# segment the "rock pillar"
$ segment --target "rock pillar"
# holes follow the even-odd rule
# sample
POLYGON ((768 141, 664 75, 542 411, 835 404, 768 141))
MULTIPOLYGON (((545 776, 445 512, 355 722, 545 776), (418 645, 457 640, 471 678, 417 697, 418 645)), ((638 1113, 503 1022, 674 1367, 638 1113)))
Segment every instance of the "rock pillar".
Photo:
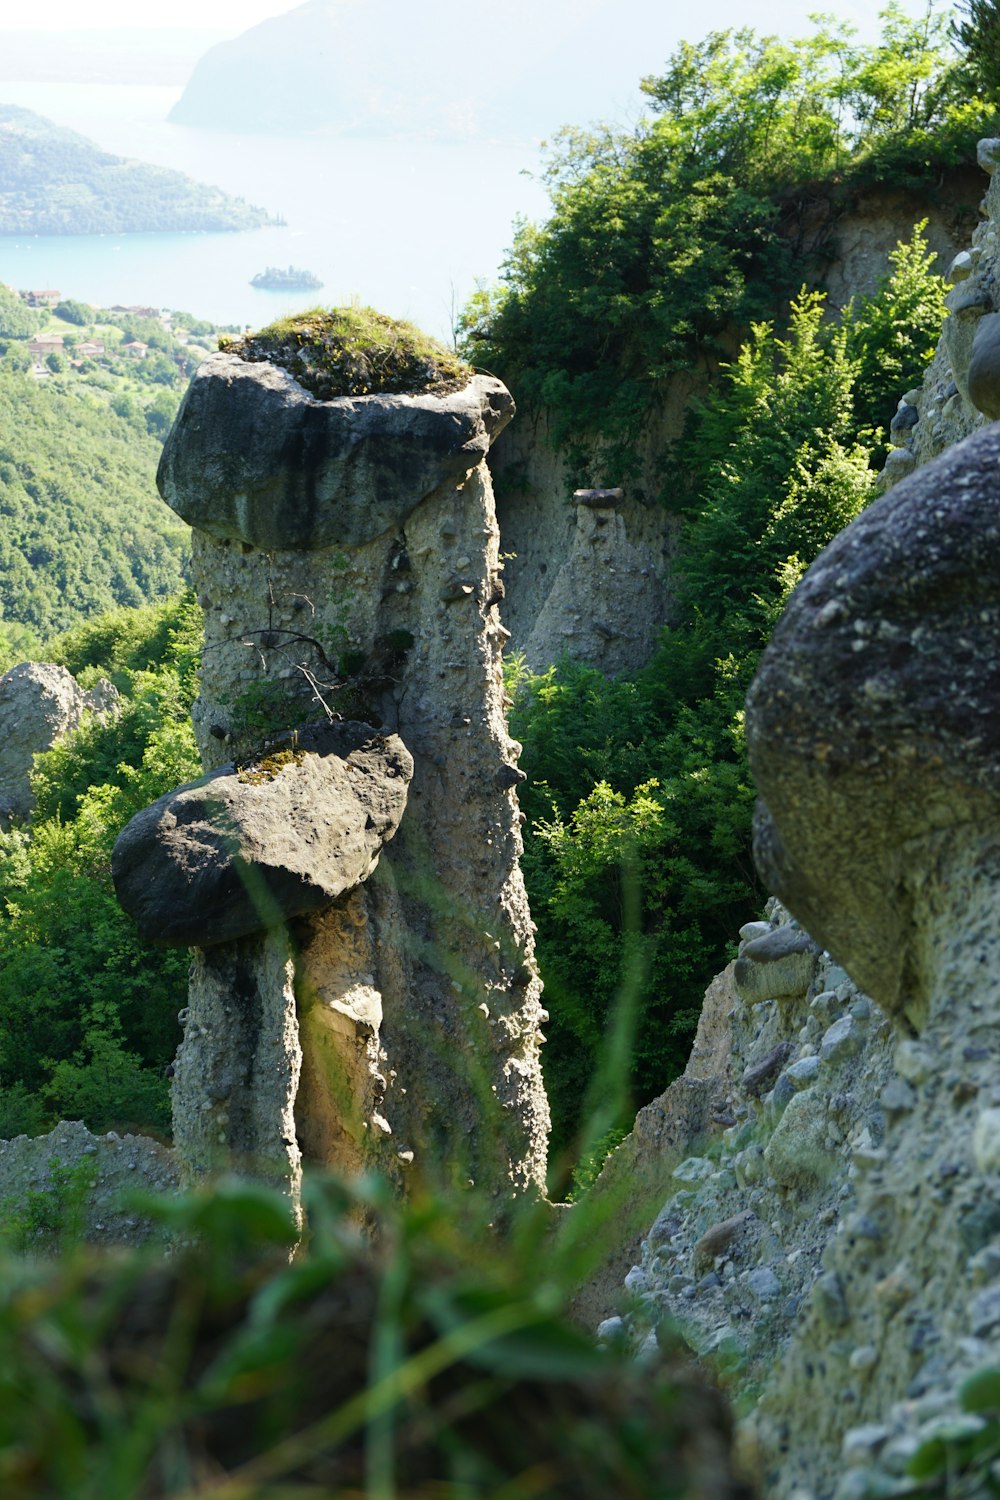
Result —
POLYGON ((193 381, 165 451, 159 479, 164 496, 194 527, 192 568, 206 620, 203 681, 193 717, 206 765, 214 767, 255 740, 329 713, 366 721, 400 737, 415 762, 409 798, 397 837, 369 882, 322 913, 298 916, 291 929, 306 1056, 296 1109, 298 1138, 309 1157, 350 1169, 371 1158, 405 1173, 475 1184, 498 1200, 544 1183, 548 1115, 539 1062, 541 1007, 530 920, 520 868, 517 746, 506 730, 501 670, 499 535, 485 453, 514 408, 502 383, 483 375, 446 394, 315 400, 284 369, 221 354, 207 361, 193 381), (337 1069, 347 1058, 365 1077, 346 1112, 337 1069))

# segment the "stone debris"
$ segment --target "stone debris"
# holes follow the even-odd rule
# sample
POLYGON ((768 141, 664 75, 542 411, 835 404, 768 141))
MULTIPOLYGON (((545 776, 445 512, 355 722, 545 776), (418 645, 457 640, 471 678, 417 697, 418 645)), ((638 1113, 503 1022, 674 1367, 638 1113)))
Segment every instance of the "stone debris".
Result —
POLYGON ((98 1245, 141 1244, 155 1232, 152 1221, 129 1200, 132 1193, 171 1194, 178 1189, 179 1177, 174 1151, 149 1137, 115 1133, 93 1135, 82 1122, 60 1122, 46 1135, 0 1141, 0 1217, 8 1234, 20 1223, 24 1250, 45 1249, 45 1226, 58 1224, 64 1232, 98 1245), (51 1202, 51 1215, 44 1211, 51 1202))

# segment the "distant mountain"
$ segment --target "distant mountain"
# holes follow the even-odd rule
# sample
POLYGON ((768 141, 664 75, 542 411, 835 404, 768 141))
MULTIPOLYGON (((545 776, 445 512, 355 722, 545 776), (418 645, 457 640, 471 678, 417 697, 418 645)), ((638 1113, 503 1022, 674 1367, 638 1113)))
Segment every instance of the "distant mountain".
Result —
POLYGON ((211 48, 200 60, 169 118, 176 123, 241 133, 357 135, 447 139, 503 138, 531 141, 588 112, 588 99, 607 96, 610 78, 631 89, 660 54, 655 39, 642 32, 648 47, 632 65, 629 40, 639 54, 638 38, 622 38, 619 7, 600 0, 507 0, 501 11, 462 0, 434 0, 434 5, 402 4, 400 0, 311 0, 211 48))
POLYGON ((271 222, 266 211, 196 181, 179 172, 111 155, 83 136, 59 126, 30 110, 0 103, 0 234, 78 234, 156 231, 254 229, 271 222))

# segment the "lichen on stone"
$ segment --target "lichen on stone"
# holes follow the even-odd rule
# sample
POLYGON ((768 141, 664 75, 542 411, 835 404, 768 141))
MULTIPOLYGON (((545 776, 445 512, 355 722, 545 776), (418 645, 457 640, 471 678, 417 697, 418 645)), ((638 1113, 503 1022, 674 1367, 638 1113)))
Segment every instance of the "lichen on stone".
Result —
POLYGON ((301 764, 305 756, 305 751, 286 748, 267 755, 239 768, 237 772, 237 780, 243 784, 262 785, 274 779, 285 766, 301 764))
POLYGON ((369 307, 350 306, 330 309, 316 308, 275 321, 266 328, 238 339, 220 339, 220 348, 248 362, 271 362, 288 371, 311 394, 321 400, 377 394, 440 393, 460 388, 473 376, 472 368, 451 351, 407 322, 395 320, 369 307))

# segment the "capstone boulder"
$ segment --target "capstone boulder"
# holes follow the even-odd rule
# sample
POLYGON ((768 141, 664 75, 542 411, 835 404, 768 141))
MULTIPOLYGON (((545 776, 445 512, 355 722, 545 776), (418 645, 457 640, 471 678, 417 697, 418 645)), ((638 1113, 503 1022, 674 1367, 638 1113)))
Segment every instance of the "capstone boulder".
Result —
POLYGON ((169 793, 135 816, 120 835, 113 853, 112 872, 119 901, 136 922, 142 940, 160 945, 210 947, 267 931, 296 916, 324 909, 369 876, 384 843, 394 835, 404 809, 413 762, 401 740, 359 723, 339 722, 299 731, 268 756, 240 770, 231 765, 169 793))
POLYGON ((234 354, 217 354, 206 360, 194 376, 163 451, 158 474, 160 494, 185 521, 212 536, 261 548, 304 551, 365 544, 400 524, 427 497, 445 485, 458 485, 483 459, 492 441, 514 414, 514 401, 500 380, 481 374, 450 394, 378 395, 317 400, 285 370, 272 363, 244 361, 234 354))
POLYGON ((761 795, 754 851, 765 880, 817 938, 886 1009, 920 1025, 926 1001, 909 972, 914 877, 911 841, 964 826, 987 827, 1000 815, 1000 514, 1000 432, 991 426, 980 430, 868 507, 816 560, 790 601, 748 695, 747 726, 751 766, 761 795))

